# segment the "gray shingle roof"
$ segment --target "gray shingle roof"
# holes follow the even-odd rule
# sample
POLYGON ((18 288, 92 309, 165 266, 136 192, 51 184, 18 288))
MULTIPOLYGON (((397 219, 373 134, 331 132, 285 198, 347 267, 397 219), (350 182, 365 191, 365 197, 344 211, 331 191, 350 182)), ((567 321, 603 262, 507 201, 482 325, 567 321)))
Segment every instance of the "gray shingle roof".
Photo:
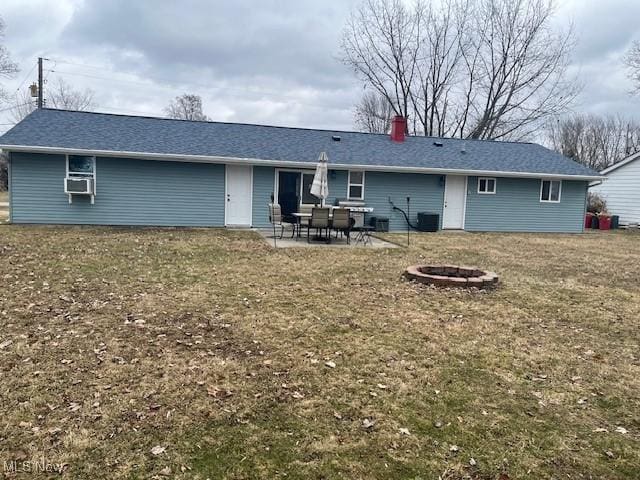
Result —
POLYGON ((198 122, 134 116, 46 109, 35 111, 0 138, 0 145, 17 145, 89 150, 119 151, 176 155, 193 155, 247 158, 288 162, 304 162, 315 163, 321 151, 326 151, 331 164, 348 165, 369 165, 391 167, 415 167, 431 169, 461 170, 594 176, 598 173, 538 144, 424 137, 407 137, 403 143, 392 143, 388 135, 216 122, 198 122), (332 139, 335 134, 341 138, 339 142, 332 139), (443 146, 436 146, 433 142, 440 142, 443 146))

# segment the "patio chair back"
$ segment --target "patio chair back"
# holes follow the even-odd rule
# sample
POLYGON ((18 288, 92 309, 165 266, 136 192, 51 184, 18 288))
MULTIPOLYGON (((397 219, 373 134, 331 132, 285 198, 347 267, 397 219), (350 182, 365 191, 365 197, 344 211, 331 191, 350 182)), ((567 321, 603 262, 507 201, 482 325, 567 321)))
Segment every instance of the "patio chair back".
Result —
POLYGON ((280 225, 282 222, 282 215, 281 208, 279 204, 269 204, 269 217, 270 223, 277 225, 280 225))
POLYGON ((314 207, 312 210, 312 215, 310 221, 310 226, 313 228, 329 228, 329 214, 330 208, 324 208, 314 207))
POLYGON ((339 208, 333 210, 333 216, 332 227, 337 230, 345 230, 349 229, 351 225, 350 218, 350 209, 339 208))
MULTIPOLYGON (((300 213, 312 213, 312 211, 314 207, 309 205, 300 205, 298 211, 300 213)), ((299 222, 300 222, 301 225, 306 226, 308 225, 310 221, 310 217, 308 218, 300 218, 299 222)))

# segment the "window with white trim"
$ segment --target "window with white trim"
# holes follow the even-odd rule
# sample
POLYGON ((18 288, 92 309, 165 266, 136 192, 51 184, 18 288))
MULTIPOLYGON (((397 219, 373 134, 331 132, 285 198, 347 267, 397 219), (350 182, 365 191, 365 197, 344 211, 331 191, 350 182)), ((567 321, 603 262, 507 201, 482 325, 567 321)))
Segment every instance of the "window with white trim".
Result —
POLYGON ((541 180, 540 197, 540 202, 559 203, 561 198, 561 190, 562 184, 561 180, 541 180))
POLYGON ((478 179, 478 185, 477 192, 480 194, 496 194, 496 178, 480 177, 478 179))
POLYGON ((349 171, 348 180, 348 198, 355 200, 364 200, 364 191, 365 171, 349 171))
POLYGON ((68 195, 69 203, 73 203, 73 197, 79 195, 85 195, 90 196, 91 204, 94 203, 96 192, 96 160, 95 156, 76 155, 66 155, 66 176, 64 180, 64 191, 68 195))
POLYGON ((91 156, 69 155, 67 157, 67 173, 69 177, 80 177, 84 178, 88 176, 95 177, 95 157, 91 156))

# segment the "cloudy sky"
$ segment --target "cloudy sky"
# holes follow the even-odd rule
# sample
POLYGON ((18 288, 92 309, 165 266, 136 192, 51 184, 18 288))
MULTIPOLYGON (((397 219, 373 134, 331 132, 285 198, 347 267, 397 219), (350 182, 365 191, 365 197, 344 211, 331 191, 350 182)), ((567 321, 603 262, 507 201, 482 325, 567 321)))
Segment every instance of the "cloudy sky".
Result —
MULTIPOLYGON (((38 56, 46 57, 45 67, 47 83, 61 78, 79 88, 91 88, 95 93, 97 110, 118 113, 162 115, 163 109, 174 96, 187 92, 200 94, 203 99, 205 113, 215 120, 340 129, 353 129, 353 106, 361 92, 361 86, 350 71, 337 60, 340 33, 349 12, 357 0, 183 0, 179 2, 146 0, 1 0, 0 13, 6 24, 4 43, 20 66, 20 73, 12 80, 3 80, 4 89, 11 93, 24 89, 36 78, 35 64, 38 56)), ((640 119, 640 96, 629 97, 631 86, 620 59, 634 38, 640 40, 640 2, 636 0, 559 0, 560 6, 556 21, 564 26, 573 24, 577 39, 571 74, 577 76, 585 87, 575 110, 599 113, 618 113, 640 119)), ((7 112, 0 112, 0 133, 10 127, 7 112)))

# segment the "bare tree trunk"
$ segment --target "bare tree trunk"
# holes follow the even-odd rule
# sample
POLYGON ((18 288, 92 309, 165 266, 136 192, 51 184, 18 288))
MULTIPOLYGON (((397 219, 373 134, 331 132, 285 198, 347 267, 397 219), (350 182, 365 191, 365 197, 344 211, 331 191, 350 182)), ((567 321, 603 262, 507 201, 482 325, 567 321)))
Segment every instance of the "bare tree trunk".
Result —
POLYGON ((394 114, 409 117, 410 94, 416 74, 416 60, 420 35, 420 17, 414 12, 409 11, 401 0, 367 0, 352 14, 343 34, 342 43, 342 59, 345 64, 351 67, 367 88, 375 91, 391 105, 394 114))
POLYGON ((411 8, 397 0, 365 0, 349 21, 342 40, 343 60, 352 67, 367 88, 375 90, 392 105, 395 114, 416 117, 420 128, 414 128, 414 132, 429 135, 466 137, 484 139, 518 139, 527 137, 542 127, 549 118, 566 112, 577 94, 576 83, 567 81, 565 74, 573 39, 571 32, 560 33, 552 28, 553 0, 443 0, 439 2, 418 2, 411 8))

